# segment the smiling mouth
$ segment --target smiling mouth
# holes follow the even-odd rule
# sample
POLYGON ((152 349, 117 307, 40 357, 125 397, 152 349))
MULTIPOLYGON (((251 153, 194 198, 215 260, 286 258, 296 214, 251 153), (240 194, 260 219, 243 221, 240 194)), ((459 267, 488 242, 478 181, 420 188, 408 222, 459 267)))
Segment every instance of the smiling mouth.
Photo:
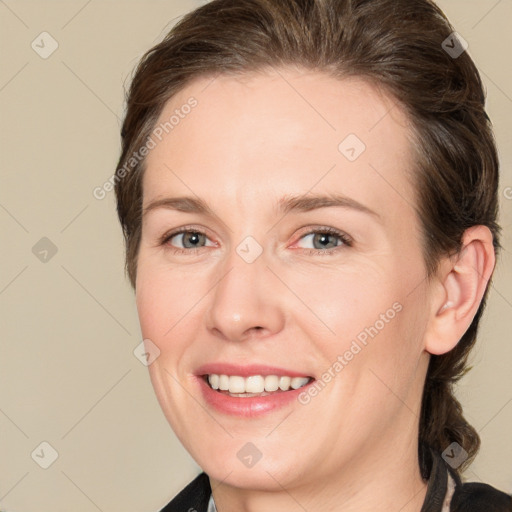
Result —
POLYGON ((312 377, 296 377, 273 375, 255 375, 244 377, 235 375, 215 374, 202 375, 202 377, 210 388, 220 393, 234 397, 248 398, 251 397, 261 397, 284 392, 296 390, 305 386, 315 379, 312 377))

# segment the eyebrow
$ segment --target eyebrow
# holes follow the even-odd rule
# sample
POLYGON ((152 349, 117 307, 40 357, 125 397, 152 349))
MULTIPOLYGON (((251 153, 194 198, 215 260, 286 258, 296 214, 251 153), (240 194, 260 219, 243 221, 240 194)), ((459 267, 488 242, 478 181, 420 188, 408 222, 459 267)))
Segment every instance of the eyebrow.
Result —
POLYGON ((313 195, 287 196, 279 201, 279 208, 285 215, 293 211, 306 212, 321 208, 336 207, 355 210, 375 217, 379 219, 381 218, 379 214, 373 210, 359 202, 349 197, 338 194, 329 194, 327 195, 313 195))
POLYGON ((213 212, 204 201, 198 198, 186 197, 170 197, 161 199, 150 202, 143 210, 142 216, 144 216, 151 211, 161 208, 174 210, 184 212, 205 214, 215 216, 213 212))
MULTIPOLYGON (((354 199, 338 194, 331 194, 327 195, 315 195, 285 196, 278 201, 277 208, 279 212, 285 215, 291 212, 306 212, 322 208, 335 207, 355 210, 375 217, 381 220, 381 217, 378 213, 354 199)), ((174 210, 182 212, 203 214, 212 216, 216 216, 210 207, 201 198, 185 197, 169 197, 156 200, 149 203, 143 210, 143 216, 153 210, 161 208, 174 210)))

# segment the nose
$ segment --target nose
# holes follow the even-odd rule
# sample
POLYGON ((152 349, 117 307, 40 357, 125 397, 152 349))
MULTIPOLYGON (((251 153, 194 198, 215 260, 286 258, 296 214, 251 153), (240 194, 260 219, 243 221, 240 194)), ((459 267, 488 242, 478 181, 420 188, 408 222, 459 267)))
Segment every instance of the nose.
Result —
POLYGON ((282 330, 285 322, 285 316, 284 305, 281 301, 282 294, 276 293, 276 278, 266 266, 264 255, 260 256, 255 262, 247 263, 234 251, 225 263, 223 275, 209 295, 208 309, 206 313, 206 327, 213 335, 228 341, 241 341, 254 338, 265 338, 282 330))

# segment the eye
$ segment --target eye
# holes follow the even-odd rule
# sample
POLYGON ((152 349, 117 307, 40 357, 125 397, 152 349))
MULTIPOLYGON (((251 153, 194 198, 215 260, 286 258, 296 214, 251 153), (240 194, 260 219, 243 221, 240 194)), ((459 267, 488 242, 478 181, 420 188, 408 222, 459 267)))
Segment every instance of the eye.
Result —
POLYGON ((207 237, 203 233, 195 232, 184 232, 178 234, 171 237, 169 241, 171 244, 181 248, 195 248, 204 246, 206 242, 207 237))
POLYGON ((297 245, 302 248, 318 251, 323 251, 335 249, 342 246, 351 246, 351 241, 348 236, 338 231, 331 228, 323 228, 307 233, 301 237, 297 245))
POLYGON ((178 250, 197 249, 208 246, 216 245, 209 240, 206 234, 202 232, 194 230, 182 230, 182 231, 173 233, 164 237, 161 244, 169 245, 178 250))

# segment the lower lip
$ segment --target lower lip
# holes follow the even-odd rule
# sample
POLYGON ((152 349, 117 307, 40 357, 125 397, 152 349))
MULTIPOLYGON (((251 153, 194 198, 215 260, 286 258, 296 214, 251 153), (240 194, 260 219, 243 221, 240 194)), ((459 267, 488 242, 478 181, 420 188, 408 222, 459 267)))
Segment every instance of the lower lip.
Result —
POLYGON ((298 395, 311 385, 315 381, 312 381, 299 389, 282 392, 276 392, 265 396, 243 397, 235 397, 213 390, 207 383, 203 377, 198 376, 199 385, 203 396, 206 402, 218 411, 226 414, 244 417, 255 417, 276 410, 285 406, 294 401, 298 402, 298 395))

